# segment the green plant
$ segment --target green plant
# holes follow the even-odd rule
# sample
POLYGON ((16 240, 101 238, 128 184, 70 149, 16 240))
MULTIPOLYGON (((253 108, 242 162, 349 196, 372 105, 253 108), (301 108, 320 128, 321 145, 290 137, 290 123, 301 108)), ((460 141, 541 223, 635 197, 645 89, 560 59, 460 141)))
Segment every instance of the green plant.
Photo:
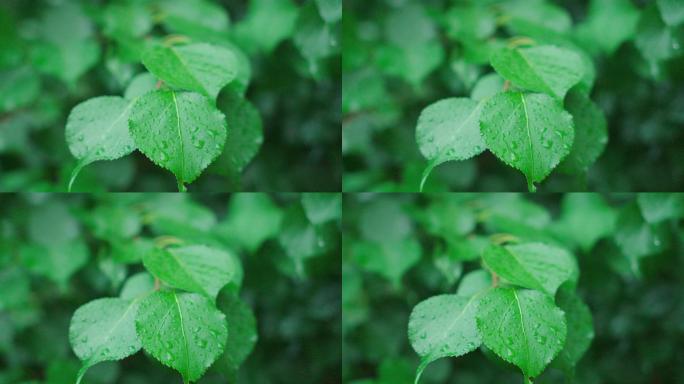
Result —
POLYGON ((154 166, 170 171, 180 191, 193 182, 193 190, 224 191, 245 189, 272 190, 334 190, 339 181, 334 177, 335 154, 327 146, 338 148, 339 137, 328 129, 339 112, 318 100, 339 97, 337 29, 341 19, 341 1, 258 0, 247 2, 208 0, 115 0, 98 4, 81 0, 56 3, 41 0, 32 4, 13 1, 0 6, 0 19, 3 25, 0 64, 2 95, 0 99, 0 190, 168 190, 171 179, 154 166), (311 178, 293 174, 293 169, 306 174, 316 173, 319 166, 325 177, 311 178), (301 166, 286 168, 282 159, 303 160, 301 166), (300 129, 305 119, 307 129, 300 129))
POLYGON ((339 316, 338 256, 341 198, 339 194, 295 194, 283 195, 247 194, 200 196, 173 194, 106 195, 94 196, 6 195, 0 222, 0 286, 0 322, 3 336, 0 342, 0 382, 57 384, 134 382, 163 383, 175 382, 234 383, 238 381, 271 382, 284 375, 305 383, 335 382, 338 358, 334 322, 339 316), (292 361, 311 367, 304 373, 293 370, 292 361), (330 355, 329 359, 312 359, 323 350, 330 355), (290 322, 286 329, 279 328, 284 321, 290 322))
POLYGON ((616 0, 565 1, 561 0, 409 1, 398 3, 380 1, 369 4, 352 0, 345 3, 345 35, 343 114, 345 191, 398 191, 402 192, 459 190, 486 191, 534 190, 542 184, 545 191, 573 191, 589 189, 604 191, 678 191, 683 183, 680 154, 673 141, 681 142, 681 96, 684 26, 679 17, 683 9, 680 2, 616 0), (653 177, 654 168, 667 170, 653 177), (414 26, 415 33, 408 32, 406 25, 414 26), (515 175, 522 171, 524 179, 515 175))
POLYGON ((343 265, 343 327, 346 350, 343 363, 346 383, 458 383, 511 382, 522 373, 525 382, 646 383, 666 372, 667 377, 684 377, 676 356, 660 354, 673 348, 672 338, 680 334, 675 325, 682 320, 682 304, 668 304, 681 299, 682 281, 671 268, 682 265, 682 219, 684 215, 684 195, 658 193, 601 195, 580 193, 539 197, 500 193, 492 194, 364 195, 345 199, 345 243, 343 265), (629 360, 648 360, 649 369, 629 366, 629 360), (642 324, 647 321, 658 319, 656 324, 642 324), (639 349, 652 344, 648 352, 639 349))

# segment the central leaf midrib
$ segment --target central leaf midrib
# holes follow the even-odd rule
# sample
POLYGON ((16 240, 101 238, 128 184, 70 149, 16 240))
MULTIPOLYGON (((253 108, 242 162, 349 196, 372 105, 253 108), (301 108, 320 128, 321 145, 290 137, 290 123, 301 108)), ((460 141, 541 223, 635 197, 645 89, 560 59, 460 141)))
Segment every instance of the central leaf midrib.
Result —
POLYGON ((523 339, 525 344, 526 354, 526 364, 529 369, 530 360, 530 356, 529 343, 527 337, 525 326, 524 324, 523 313, 517 293, 517 292, 514 288, 513 292, 517 305, 520 315, 520 321, 523 334, 523 339))
POLYGON ((529 115, 527 109, 524 93, 521 92, 520 94, 524 112, 525 116, 526 132, 528 137, 530 154, 532 177, 534 180, 536 171, 535 170, 534 151, 533 147, 532 136, 530 127, 529 122, 529 115))
POLYGON ((182 132, 181 126, 180 125, 180 121, 179 110, 175 91, 171 91, 173 99, 176 112, 177 124, 177 130, 180 142, 181 159, 181 163, 180 178, 181 184, 185 180, 184 176, 185 164, 185 159, 184 138, 182 132))
POLYGON ((179 313, 180 325, 182 335, 185 347, 186 367, 186 373, 187 377, 190 377, 189 366, 189 354, 190 354, 187 337, 185 333, 184 322, 181 308, 178 300, 178 296, 174 291, 173 295, 179 313))

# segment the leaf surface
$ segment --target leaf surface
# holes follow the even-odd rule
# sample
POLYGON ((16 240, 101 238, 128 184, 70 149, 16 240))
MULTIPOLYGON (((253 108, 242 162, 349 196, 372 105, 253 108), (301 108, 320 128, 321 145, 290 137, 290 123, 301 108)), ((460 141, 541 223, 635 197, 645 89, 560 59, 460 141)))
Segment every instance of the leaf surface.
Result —
POLYGON ((66 125, 66 140, 71 152, 79 161, 71 176, 69 184, 69 190, 82 167, 95 161, 102 160, 112 160, 120 158, 129 154, 135 150, 135 144, 129 132, 128 122, 132 104, 123 98, 116 96, 102 96, 90 99, 75 106, 70 113, 66 125))
POLYGON ((225 118, 223 114, 214 107, 207 98, 194 92, 155 91, 142 95, 134 105, 129 120, 129 129, 135 143, 140 150, 157 165, 169 170, 176 176, 180 189, 184 189, 183 184, 193 182, 209 164, 222 152, 227 135, 225 118))
POLYGON ((464 160, 479 154, 484 151, 485 145, 481 137, 479 127, 480 114, 482 109, 482 105, 468 98, 451 98, 438 101, 428 106, 422 111, 418 120, 416 131, 416 140, 423 156, 428 160, 429 164, 424 173, 421 188, 433 168, 438 165, 451 160, 464 160))
POLYGON ((563 160, 559 166, 559 170, 571 173, 575 173, 586 172, 590 165, 594 163, 603 152, 608 141, 608 134, 606 118, 601 109, 590 99, 588 95, 578 90, 572 89, 567 95, 565 102, 565 108, 572 115, 575 135, 570 153, 563 160))
POLYGON ((495 52, 491 58, 491 63, 494 68, 503 78, 512 81, 514 85, 533 91, 546 93, 562 100, 568 90, 583 78, 585 70, 585 65, 581 57, 572 50, 552 45, 544 45, 524 48, 504 48, 495 52))
POLYGON ((676 26, 684 23, 684 2, 677 0, 657 0, 657 5, 661 13, 663 20, 670 26, 676 26))
POLYGON ((565 285, 559 289, 557 299, 557 304, 564 312, 566 316, 567 326, 567 333, 566 342, 563 349, 553 362, 553 366, 558 366, 566 372, 572 373, 577 363, 588 349, 594 337, 594 332, 592 316, 588 307, 569 286, 565 285))
POLYGON ((566 339, 567 328, 565 316, 562 310, 556 306, 548 295, 537 291, 520 289, 499 287, 488 292, 480 300, 476 317, 477 326, 485 345, 503 359, 519 367, 527 378, 535 377, 541 373, 551 361, 562 349, 566 339))
POLYGON ((415 382, 417 383, 425 367, 431 362, 443 357, 457 357, 468 353, 478 348, 482 342, 475 320, 478 297, 469 298, 456 295, 438 295, 423 301, 416 305, 410 314, 408 329, 408 336, 411 344, 416 353, 421 356, 421 362, 416 374, 415 382))
POLYGON ((177 248, 161 249, 155 248, 143 256, 143 264, 148 271, 161 280, 173 287, 202 294, 214 300, 220 289, 230 282, 235 273, 235 267, 232 257, 225 251, 202 245, 191 245, 177 248))
POLYGON ((100 362, 120 360, 136 353, 141 348, 141 344, 136 333, 135 320, 140 300, 128 300, 117 298, 102 298, 90 302, 77 309, 72 318, 69 330, 69 339, 74 352, 83 362, 83 367, 79 373, 78 383, 89 367, 100 362))
POLYGON ((250 307, 238 297, 232 294, 228 294, 220 293, 218 301, 218 308, 226 315, 226 319, 230 332, 228 333, 227 348, 217 361, 215 365, 218 371, 230 378, 235 379, 239 367, 247 358, 252 351, 258 339, 257 328, 257 321, 250 307))
POLYGON ((506 246, 492 245, 484 251, 482 257, 487 266, 498 275, 510 283, 527 288, 540 290, 553 296, 560 285, 566 281, 577 281, 579 270, 573 255, 564 249, 541 243, 525 243, 506 246))
POLYGON ((521 171, 526 176, 529 189, 535 190, 533 183, 542 181, 570 151, 574 140, 574 132, 572 116, 563 110, 553 98, 543 94, 529 94, 517 92, 508 92, 495 95, 485 105, 481 114, 480 130, 489 150, 507 164, 521 171))
POLYGON ((190 382, 198 380, 224 350, 228 332, 225 317, 205 296, 189 293, 165 292, 157 291, 140 302, 135 326, 143 348, 163 364, 176 370, 183 376, 184 380, 190 382))
POLYGON ((215 100, 220 90, 237 77, 237 59, 231 50, 222 47, 204 43, 198 43, 180 46, 166 46, 156 45, 143 52, 142 61, 146 68, 156 77, 160 79, 170 86, 184 90, 189 90, 204 94, 212 100, 215 100))

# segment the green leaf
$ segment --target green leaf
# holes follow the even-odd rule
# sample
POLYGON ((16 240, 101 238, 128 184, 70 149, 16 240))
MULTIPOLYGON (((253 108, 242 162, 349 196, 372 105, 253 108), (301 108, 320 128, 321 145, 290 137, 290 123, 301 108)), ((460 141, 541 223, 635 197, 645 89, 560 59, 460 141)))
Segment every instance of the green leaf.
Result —
POLYGON ((0 113, 8 112, 25 106, 30 104, 39 96, 40 88, 40 77, 29 67, 26 66, 0 72, 0 113))
POLYGON ((403 239, 410 235, 413 229, 412 223, 410 219, 403 210, 400 200, 382 197, 372 201, 362 210, 359 219, 359 229, 364 238, 376 242, 391 242, 403 239))
POLYGON ((468 353, 478 348, 482 342, 475 320, 478 297, 469 298, 456 295, 438 295, 421 302, 414 307, 409 318, 408 337, 413 348, 421 358, 421 362, 416 373, 415 381, 417 384, 424 369, 431 362, 443 357, 457 357, 468 353))
POLYGON ((134 354, 140 350, 141 344, 136 333, 135 320, 140 300, 131 301, 118 298, 104 298, 92 301, 78 308, 72 317, 69 332, 69 339, 74 352, 83 362, 83 367, 79 372, 77 383, 78 384, 88 368, 100 362, 120 360, 134 354))
POLYGON ((554 4, 541 0, 538 1, 530 0, 524 1, 514 1, 502 4, 502 7, 508 24, 516 33, 511 34, 527 35, 523 31, 528 31, 532 28, 559 33, 565 33, 569 31, 572 25, 572 20, 568 12, 563 8, 554 4))
POLYGON ((495 70, 504 78, 511 81, 515 85, 533 91, 546 93, 562 100, 569 89, 582 80, 585 72, 585 65, 581 57, 572 50, 552 45, 544 45, 524 48, 504 48, 494 52, 491 58, 491 63, 495 70))
POLYGON ((492 286, 492 280, 491 275, 487 270, 479 269, 470 272, 463 276, 460 283, 457 291, 457 295, 465 297, 470 297, 492 286))
POLYGON ((679 0, 657 0, 657 6, 661 13, 663 20, 670 26, 678 26, 684 22, 684 4, 679 0))
POLYGON ((78 174, 83 167, 95 161, 104 160, 114 160, 132 153, 135 149, 135 144, 129 132, 129 126, 128 122, 132 105, 129 101, 117 96, 103 96, 90 99, 75 106, 70 113, 66 125, 66 140, 72 155, 78 159, 79 163, 73 171, 69 183, 69 191, 78 174))
POLYGON ((138 97, 142 95, 151 91, 155 90, 158 80, 151 74, 147 72, 144 72, 137 75, 131 80, 126 89, 124 93, 124 98, 132 101, 138 97))
POLYGON ((338 39, 330 25, 325 23, 318 11, 313 3, 309 3, 300 9, 299 16, 297 22, 297 29, 293 37, 293 42, 307 61, 310 73, 315 77, 319 77, 321 70, 321 66, 320 61, 330 56, 337 51, 339 44, 338 39))
POLYGON ((203 43, 196 43, 182 46, 169 46, 155 45, 151 47, 142 54, 142 61, 145 66, 153 75, 172 87, 202 93, 214 101, 222 88, 237 77, 237 59, 232 50, 219 46, 203 43))
POLYGON ((217 231, 218 235, 237 245, 239 248, 244 248, 251 253, 255 252, 261 245, 265 241, 276 236, 280 231, 283 218, 283 211, 276 205, 275 205, 269 196, 264 194, 236 194, 231 197, 228 209, 228 214, 226 220, 222 223, 217 231))
POLYGON ((258 153, 263 143, 263 123, 259 111, 245 98, 236 91, 231 89, 225 89, 221 93, 217 102, 218 108, 225 114, 229 131, 222 154, 216 159, 212 169, 222 175, 240 174, 258 153))
POLYGON ((449 98, 433 103, 422 111, 418 120, 416 131, 416 139, 421 153, 430 163, 424 171, 420 189, 422 190, 425 182, 431 171, 434 167, 447 161, 468 159, 483 152, 485 145, 480 135, 479 124, 482 104, 467 98, 449 98))
POLYGON ((562 203, 560 220, 556 224, 556 231, 586 252, 590 251, 598 240, 602 238, 610 235, 614 232, 617 215, 616 211, 610 206, 605 201, 600 195, 596 194, 574 193, 564 195, 562 203))
POLYGON ((635 32, 639 17, 639 11, 633 4, 631 0, 592 0, 589 9, 587 19, 581 24, 576 27, 576 32, 579 38, 586 46, 595 48, 610 55, 624 42, 633 37, 635 32))
POLYGON ((640 276, 639 259, 662 251, 666 246, 666 232, 667 228, 662 225, 650 225, 643 217, 637 203, 632 203, 622 208, 619 214, 617 222, 617 227, 614 236, 616 243, 629 262, 633 273, 640 276))
POLYGON ((462 40, 483 40, 491 36, 496 31, 496 15, 491 9, 478 5, 470 6, 455 6, 450 8, 445 15, 444 20, 446 30, 449 36, 455 39, 462 40))
POLYGON ((541 243, 525 243, 501 247, 503 246, 492 245, 484 251, 482 257, 487 267, 508 282, 527 288, 543 291, 553 296, 560 285, 567 281, 577 282, 579 270, 573 255, 561 248, 541 243))
POLYGON ((156 248, 143 256, 143 264, 148 271, 161 280, 172 287, 202 294, 214 300, 221 288, 230 282, 234 275, 236 267, 231 256, 228 252, 203 245, 191 245, 177 248, 162 249, 156 248))
POLYGON ((234 27, 234 34, 241 47, 249 52, 263 52, 267 53, 271 51, 283 40, 290 36, 294 31, 298 14, 298 10, 291 0, 254 0, 250 2, 247 14, 243 20, 234 27), (265 24, 270 27, 264 28, 265 24))
POLYGON ((127 300, 132 300, 146 294, 151 293, 154 289, 154 280, 153 276, 146 272, 140 272, 128 278, 121 289, 120 298, 127 300))
POLYGON ((603 152, 608 141, 607 123, 605 116, 596 104, 592 102, 588 95, 578 90, 572 89, 567 95, 565 102, 565 108, 572 115, 573 119, 575 136, 573 144, 570 152, 559 165, 559 170, 571 173, 577 173, 586 172, 590 165, 594 163, 603 152))
POLYGON ((136 323, 136 328, 138 336, 144 349, 163 364, 176 370, 181 374, 185 382, 197 381, 211 365, 224 351, 228 332, 225 317, 213 304, 210 300, 200 295, 190 293, 164 292, 159 291, 148 296, 140 302, 136 323))
POLYGON ((637 202, 645 220, 650 223, 656 223, 667 220, 684 216, 684 194, 680 193, 640 193, 637 197, 637 202))
POLYGON ((485 345, 504 360, 518 366, 527 378, 532 378, 538 376, 562 349, 566 339, 567 328, 565 316, 562 310, 555 306, 551 297, 541 292, 530 290, 501 287, 492 290, 485 294, 480 300, 476 317, 477 325, 485 345))
POLYGON ((155 91, 142 95, 133 106, 129 121, 129 129, 135 143, 141 152, 159 166, 169 170, 176 176, 180 189, 184 189, 184 184, 194 181, 201 173, 222 151, 226 138, 226 124, 224 115, 214 107, 208 99, 201 95, 193 92, 155 91))
POLYGON ((542 181, 570 151, 574 138, 572 116, 563 110, 553 98, 543 94, 528 94, 517 92, 497 94, 486 102, 481 114, 480 129, 483 138, 489 150, 507 164, 521 171, 526 176, 529 189, 536 190, 533 183, 542 181))
POLYGON ((89 252, 87 246, 81 239, 76 240, 64 243, 56 243, 50 246, 44 246, 31 244, 23 247, 20 252, 20 255, 23 265, 31 271, 38 274, 49 278, 58 284, 64 286, 73 274, 80 269, 87 263, 89 256, 89 252))
POLYGON ((208 39, 217 35, 226 34, 229 28, 230 22, 226 9, 213 2, 204 0, 186 0, 181 2, 173 0, 165 0, 158 3, 163 13, 162 21, 166 29, 170 32, 201 38, 208 39))
POLYGON ((553 366, 557 366, 564 370, 568 374, 573 374, 577 363, 588 349, 594 337, 594 332, 592 316, 588 307, 569 286, 564 285, 559 289, 556 301, 558 306, 564 311, 567 323, 567 334, 565 346, 552 363, 553 366))
POLYGON ((342 196, 338 193, 305 193, 301 195, 301 202, 307 217, 312 224, 319 225, 334 220, 340 219, 342 214, 342 196))
POLYGON ((0 284, 3 288, 3 293, 0 297, 0 311, 10 310, 23 305, 29 301, 31 296, 31 290, 30 281, 27 275, 22 268, 16 267, 3 267, 0 271, 0 284))
POLYGON ((104 9, 103 16, 103 32, 112 38, 116 39, 122 36, 129 37, 139 37, 148 33, 153 26, 152 16, 148 7, 141 3, 136 3, 131 2, 123 4, 110 4, 104 9))
POLYGON ((405 272, 418 262, 421 256, 422 250, 419 242, 414 239, 406 239, 404 240, 391 241, 382 243, 360 242, 353 244, 352 253, 354 261, 365 270, 379 274, 398 286, 401 279, 405 272))
POLYGON ((214 367, 233 383, 236 382, 237 371, 239 367, 247 358, 254 348, 258 339, 256 319, 250 307, 238 297, 232 294, 228 294, 220 293, 218 300, 218 308, 226 315, 226 319, 229 329, 227 343, 227 348, 214 365, 214 367))
POLYGON ((650 62, 657 62, 669 59, 679 54, 679 41, 675 31, 667 26, 663 21, 655 5, 654 3, 642 12, 637 28, 637 34, 635 40, 635 45, 641 52, 643 57, 650 62))
POLYGON ((316 0, 316 4, 318 7, 321 17, 328 23, 334 23, 340 21, 342 18, 342 0, 316 0))
POLYGON ((472 100, 481 101, 495 95, 503 90, 504 80, 501 76, 496 73, 491 73, 481 77, 473 87, 470 96, 472 100))

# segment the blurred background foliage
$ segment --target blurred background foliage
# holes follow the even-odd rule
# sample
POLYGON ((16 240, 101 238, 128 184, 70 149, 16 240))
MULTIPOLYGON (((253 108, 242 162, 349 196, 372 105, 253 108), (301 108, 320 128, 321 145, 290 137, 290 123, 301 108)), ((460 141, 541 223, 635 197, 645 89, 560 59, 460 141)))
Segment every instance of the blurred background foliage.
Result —
MULTIPOLYGON (((340 268, 341 242, 340 238, 341 198, 340 194, 282 194, 270 196, 265 194, 206 195, 148 194, 65 195, 43 194, 1 195, 0 200, 0 384, 73 384, 80 365, 68 342, 69 322, 76 308, 96 298, 117 296, 129 277, 143 271, 140 249, 153 242, 181 241, 187 244, 203 244, 230 249, 240 257, 243 273, 223 290, 222 295, 237 294, 253 311, 257 320, 258 339, 254 350, 238 372, 238 382, 259 384, 290 383, 332 384, 340 382, 340 320, 341 315, 340 268)), ((140 352, 122 361, 97 364, 88 372, 83 382, 87 384, 117 384, 180 383, 179 374, 140 352)), ((233 383, 211 369, 198 383, 233 383)))
MULTIPOLYGON (((503 193, 489 194, 375 194, 345 195, 344 203, 342 272, 343 286, 343 382, 357 384, 412 384, 419 361, 407 338, 407 325, 412 308, 419 302, 437 294, 456 293, 461 283, 469 278, 469 273, 479 269, 480 252, 491 241, 513 235, 523 241, 540 241, 568 248, 576 256, 581 270, 577 293, 590 307, 594 319, 595 339, 577 367, 576 383, 635 384, 684 382, 684 351, 680 348, 684 337, 684 245, 684 194, 591 194, 585 193, 525 195, 503 193)), ((422 384, 520 383, 520 371, 484 348, 458 358, 443 358, 429 365, 421 379, 422 384)), ((548 368, 534 383, 561 383, 565 379, 559 370, 548 368)))
MULTIPOLYGON (((596 79, 592 95, 608 118, 609 142, 604 153, 590 169, 586 178, 554 172, 541 186, 541 191, 676 191, 684 189, 684 113, 684 3, 674 0, 403 0, 345 0, 344 5, 343 36, 343 151, 345 191, 417 191, 422 171, 428 162, 420 155, 415 139, 415 128, 419 112, 429 104, 448 97, 467 96, 498 85, 488 63, 489 51, 505 43, 506 37, 525 36, 538 42, 575 47, 590 54, 596 66, 596 79)), ((525 180, 515 170, 502 164, 488 151, 474 159, 448 163, 436 168, 426 186, 426 191, 498 191, 525 190, 525 180)))
MULTIPOLYGON (((243 60, 246 81, 237 81, 224 90, 222 100, 246 91, 246 98, 255 105, 263 121, 263 142, 259 152, 242 173, 240 167, 214 166, 192 185, 192 191, 339 191, 341 182, 340 121, 341 76, 340 59, 341 0, 181 0, 4 0, 0 5, 0 191, 62 191, 76 162, 66 146, 64 131, 66 117, 73 106, 91 97, 103 95, 121 95, 137 74, 144 72, 139 56, 145 46, 156 39, 169 35, 180 35, 198 42, 208 42, 229 47, 243 60)), ((80 191, 175 191, 172 175, 154 165, 138 151, 130 156, 114 161, 99 162, 84 170, 74 188, 80 191)), ((218 102, 231 123, 231 111, 218 102)))

